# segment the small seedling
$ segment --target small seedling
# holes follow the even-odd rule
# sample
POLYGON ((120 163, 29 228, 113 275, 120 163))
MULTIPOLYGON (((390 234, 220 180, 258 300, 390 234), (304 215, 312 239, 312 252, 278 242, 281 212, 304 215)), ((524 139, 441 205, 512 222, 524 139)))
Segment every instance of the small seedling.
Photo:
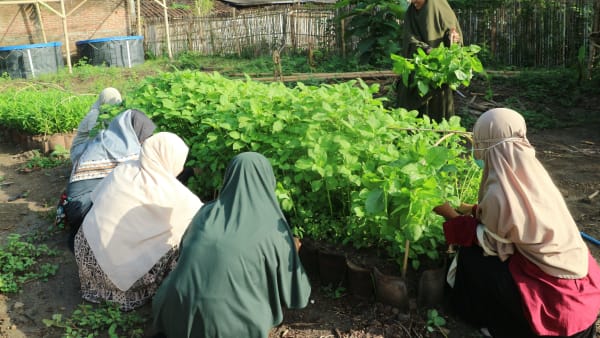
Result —
POLYGON ((323 291, 326 297, 333 299, 338 299, 344 296, 346 291, 345 287, 339 286, 334 288, 331 284, 322 287, 322 291, 323 291))
POLYGON ((70 317, 64 317, 59 313, 52 314, 52 319, 43 319, 43 323, 48 327, 55 327, 64 329, 63 337, 67 338, 84 337, 95 337, 104 333, 109 337, 129 337, 134 338, 143 336, 143 329, 146 319, 134 311, 130 312, 123 312, 119 309, 119 305, 115 303, 104 303, 100 305, 80 304, 77 309, 73 311, 70 317))
POLYGON ((56 145, 56 146, 54 150, 50 155, 55 158, 68 159, 70 154, 70 151, 61 145, 56 145))
POLYGON ((436 309, 429 309, 427 312, 427 331, 432 332, 436 331, 436 330, 441 333, 445 338, 447 336, 446 335, 444 327, 446 324, 446 320, 440 315, 436 309))

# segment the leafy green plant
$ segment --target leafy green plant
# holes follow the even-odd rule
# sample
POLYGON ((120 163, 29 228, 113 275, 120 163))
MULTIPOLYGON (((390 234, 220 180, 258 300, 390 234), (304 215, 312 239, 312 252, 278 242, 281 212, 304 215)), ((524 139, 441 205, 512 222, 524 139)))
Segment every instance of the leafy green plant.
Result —
POLYGON ((57 251, 49 248, 44 244, 36 245, 27 241, 21 240, 21 235, 17 234, 9 234, 5 245, 0 248, 0 292, 18 292, 22 285, 33 280, 42 280, 46 281, 49 277, 55 275, 59 265, 41 262, 46 258, 57 255, 57 251))
MULTIPOLYGON (((469 171, 474 165, 467 152, 460 135, 466 132, 461 128, 459 119, 455 117, 438 125, 428 119, 418 120, 422 124, 415 124, 398 136, 398 148, 388 148, 386 156, 395 160, 382 163, 372 169, 366 170, 362 178, 364 188, 357 193, 357 198, 365 201, 363 210, 355 206, 355 213, 367 215, 369 220, 366 224, 366 228, 371 228, 382 241, 396 243, 385 247, 391 256, 396 258, 399 264, 404 264, 405 260, 399 261, 403 254, 411 255, 413 268, 417 269, 420 263, 418 257, 424 254, 433 259, 439 258, 439 247, 443 245, 442 223, 431 211, 433 207, 445 200, 456 201, 460 194, 467 194, 466 190, 475 189, 476 185, 464 186, 469 171), (410 241, 410 253, 403 251, 407 246, 406 241, 410 241), (377 226, 368 226, 372 222, 376 222, 377 226), (449 129, 454 131, 444 135, 449 129)), ((416 112, 412 113, 414 119, 416 112)))
POLYGON ((143 329, 146 319, 134 311, 125 313, 120 310, 118 304, 110 303, 105 303, 97 306, 93 306, 89 304, 80 304, 77 309, 73 311, 70 317, 65 317, 61 314, 53 314, 51 319, 43 319, 44 324, 48 327, 56 327, 64 329, 63 337, 67 338, 86 337, 96 337, 102 334, 112 338, 121 337, 143 337, 143 329))
POLYGON ((426 327, 428 332, 432 332, 437 331, 441 333, 444 337, 447 337, 444 327, 446 324, 446 320, 440 315, 436 309, 429 309, 427 312, 427 324, 426 322, 427 327, 426 327))
POLYGON ((424 254, 436 259, 443 238, 440 217, 431 212, 432 208, 446 199, 456 198, 458 184, 473 161, 464 161, 469 154, 456 133, 445 138, 444 132, 464 132, 457 117, 440 124, 428 119, 417 118, 416 112, 408 112, 404 109, 385 109, 382 99, 373 98, 379 85, 369 86, 360 80, 328 85, 311 86, 301 83, 289 88, 280 83, 262 83, 250 80, 230 80, 217 73, 181 71, 148 78, 126 101, 126 108, 137 108, 147 112, 160 129, 176 132, 191 146, 188 164, 199 168, 205 175, 189 179, 188 186, 205 200, 214 198, 219 187, 227 164, 235 154, 245 151, 257 151, 269 158, 278 179, 277 196, 296 233, 328 241, 350 243, 357 247, 384 247, 398 261, 404 251, 404 240, 411 239, 413 264, 418 267, 418 256, 424 254))
POLYGON ((55 149, 50 154, 52 157, 65 159, 69 158, 70 152, 70 151, 71 150, 67 149, 61 145, 56 145, 55 149))
POLYGON ((475 73, 483 73, 484 69, 476 54, 480 51, 480 47, 476 45, 462 46, 455 44, 449 47, 442 46, 432 49, 428 55, 421 48, 414 54, 412 59, 405 58, 399 55, 393 54, 391 56, 393 63, 393 71, 401 76, 404 85, 410 88, 416 87, 422 97, 426 96, 432 88, 440 88, 444 85, 448 85, 453 90, 457 90, 461 85, 468 87, 472 78, 475 73))
POLYGON ((400 49, 400 45, 402 34, 402 28, 401 23, 408 5, 406 1, 394 1, 382 0, 367 2, 356 0, 343 0, 336 3, 336 8, 341 9, 349 8, 349 11, 340 11, 336 20, 344 23, 345 37, 349 45, 352 45, 353 40, 358 40, 356 51, 357 56, 361 63, 382 66, 389 66, 390 62, 389 58, 390 54, 397 53, 400 49))

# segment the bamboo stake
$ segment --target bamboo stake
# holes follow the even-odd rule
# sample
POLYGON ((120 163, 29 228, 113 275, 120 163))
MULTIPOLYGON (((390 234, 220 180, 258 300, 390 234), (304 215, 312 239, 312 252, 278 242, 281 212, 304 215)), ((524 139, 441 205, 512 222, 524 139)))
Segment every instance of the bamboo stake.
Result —
POLYGON ((141 24, 141 0, 137 0, 136 4, 137 6, 136 12, 137 16, 137 32, 138 36, 140 36, 142 35, 141 24))
POLYGON ((435 145, 433 146, 437 146, 442 143, 441 142, 450 137, 454 135, 464 136, 465 137, 472 143, 473 143, 473 140, 469 132, 469 134, 462 133, 461 135, 459 131, 453 131, 446 134, 433 144, 435 145))
POLYGON ((36 2, 35 5, 36 13, 38 17, 39 22, 41 27, 42 34, 44 43, 47 43, 47 38, 44 24, 41 11, 40 8, 39 3, 36 2))
POLYGON ((403 261, 402 274, 402 278, 405 279, 406 277, 408 265, 408 261, 410 244, 409 239, 405 240, 405 251, 403 261))
MULTIPOLYGON (((335 78, 340 79, 351 79, 360 78, 364 79, 369 78, 382 78, 395 77, 399 76, 391 71, 367 71, 365 72, 359 72, 337 73, 318 73, 298 74, 294 76, 290 76, 286 77, 286 81, 290 82, 306 80, 315 79, 331 79, 335 78)), ((258 81, 268 81, 272 80, 272 77, 259 77, 257 78, 253 78, 253 80, 258 81)))
POLYGON ((67 17, 65 7, 64 0, 60 1, 61 10, 62 14, 60 15, 62 20, 63 31, 65 39, 66 57, 69 73, 72 74, 72 65, 71 60, 70 43, 68 30, 67 17))

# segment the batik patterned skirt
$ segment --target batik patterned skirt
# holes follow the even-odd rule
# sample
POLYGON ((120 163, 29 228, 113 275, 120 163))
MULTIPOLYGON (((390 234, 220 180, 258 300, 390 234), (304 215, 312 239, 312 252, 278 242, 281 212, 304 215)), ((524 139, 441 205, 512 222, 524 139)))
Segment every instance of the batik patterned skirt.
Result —
POLYGON ((96 303, 108 302, 117 303, 123 311, 129 311, 144 305, 156 292, 161 283, 171 270, 175 268, 179 251, 178 245, 171 249, 143 276, 138 279, 128 290, 122 291, 113 284, 103 271, 97 262, 94 254, 80 228, 75 237, 75 257, 78 265, 81 288, 82 298, 88 301, 96 303))

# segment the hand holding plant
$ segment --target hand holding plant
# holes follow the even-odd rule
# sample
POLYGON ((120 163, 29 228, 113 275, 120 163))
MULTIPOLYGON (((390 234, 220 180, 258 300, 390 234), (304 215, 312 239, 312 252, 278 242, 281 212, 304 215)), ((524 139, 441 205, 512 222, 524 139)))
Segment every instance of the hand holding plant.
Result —
POLYGON ((302 245, 300 238, 294 236, 294 238, 293 236, 296 251, 299 252, 302 245))
POLYGON ((423 97, 429 93, 431 89, 440 88, 444 85, 448 85, 453 90, 457 90, 460 85, 467 87, 469 86, 474 73, 484 73, 483 67, 476 55, 481 49, 478 45, 471 45, 462 47, 457 44, 453 44, 449 48, 442 46, 433 49, 428 53, 419 48, 411 60, 398 55, 390 54, 393 61, 393 71, 397 74, 401 75, 404 85, 410 88, 417 87, 419 91, 420 96, 423 97), (412 74, 413 77, 409 84, 409 79, 412 74))
POLYGON ((459 216, 460 215, 447 201, 443 204, 435 207, 433 209, 434 212, 443 217, 447 220, 452 219, 459 216))
POLYGON ((463 202, 456 210, 457 210, 457 212, 463 215, 471 215, 473 211, 474 204, 470 204, 466 203, 463 202))

